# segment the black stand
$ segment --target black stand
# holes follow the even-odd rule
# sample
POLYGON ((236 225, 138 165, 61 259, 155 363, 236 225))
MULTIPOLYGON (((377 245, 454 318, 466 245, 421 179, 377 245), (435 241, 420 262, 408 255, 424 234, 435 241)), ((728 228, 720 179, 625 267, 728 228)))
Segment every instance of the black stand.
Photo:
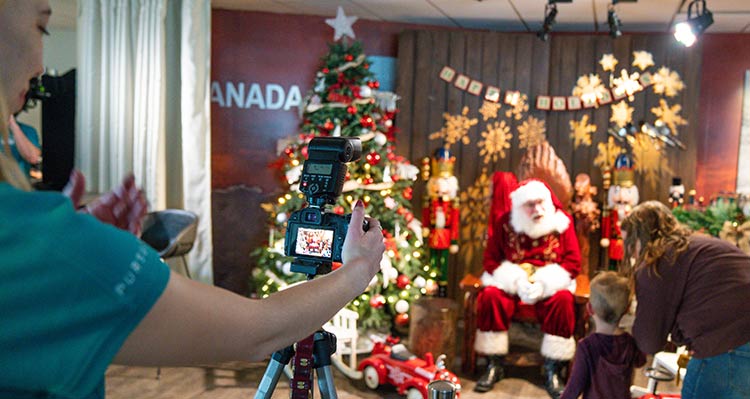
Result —
MULTIPOLYGON (((333 376, 331 368, 331 355, 336 351, 336 338, 334 334, 321 330, 313 333, 313 366, 316 372, 317 381, 322 399, 338 399, 333 382, 333 376)), ((295 354, 294 344, 274 353, 267 367, 257 391, 254 397, 256 399, 270 399, 277 384, 284 367, 291 361, 295 354)), ((304 381, 296 381, 298 375, 296 373, 292 383, 301 386, 307 385, 309 392, 309 398, 313 397, 313 388, 312 384, 308 384, 304 381)), ((309 359, 300 359, 302 362, 309 361, 309 359)))

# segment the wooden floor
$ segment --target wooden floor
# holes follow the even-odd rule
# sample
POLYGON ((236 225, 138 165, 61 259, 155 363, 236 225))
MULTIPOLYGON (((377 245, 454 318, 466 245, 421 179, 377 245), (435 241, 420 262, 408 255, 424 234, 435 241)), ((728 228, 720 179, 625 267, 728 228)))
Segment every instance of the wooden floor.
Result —
MULTIPOLYGON (((188 399, 192 398, 219 399, 244 399, 253 397, 266 367, 266 363, 233 363, 221 365, 192 368, 162 368, 161 377, 157 380, 157 369, 116 366, 111 366, 106 375, 106 398, 111 399, 188 399)), ((549 398, 543 388, 543 381, 538 367, 506 367, 506 378, 499 382, 491 392, 483 394, 472 392, 477 377, 458 374, 464 387, 461 394, 461 399, 515 399, 549 398)), ((365 398, 403 399, 392 387, 381 387, 375 391, 366 388, 362 381, 352 381, 334 369, 334 383, 340 399, 365 398)), ((289 397, 288 380, 283 375, 274 393, 273 398, 285 399, 289 397)), ((637 370, 635 380, 635 385, 646 386, 646 380, 641 370, 637 370)), ((670 383, 660 383, 660 390, 678 392, 679 388, 670 383)))

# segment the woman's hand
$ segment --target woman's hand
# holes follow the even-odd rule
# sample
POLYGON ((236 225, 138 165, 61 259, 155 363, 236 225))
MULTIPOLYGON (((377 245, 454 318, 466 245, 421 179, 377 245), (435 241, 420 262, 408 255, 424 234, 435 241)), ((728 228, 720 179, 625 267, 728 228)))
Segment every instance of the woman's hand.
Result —
POLYGON ((344 243, 342 251, 342 260, 345 267, 351 267, 359 269, 362 277, 363 289, 380 269, 380 263, 385 248, 381 226, 379 221, 365 216, 364 206, 360 199, 356 204, 352 212, 350 223, 344 243), (362 227, 364 219, 367 219, 369 226, 368 230, 364 231, 362 227))

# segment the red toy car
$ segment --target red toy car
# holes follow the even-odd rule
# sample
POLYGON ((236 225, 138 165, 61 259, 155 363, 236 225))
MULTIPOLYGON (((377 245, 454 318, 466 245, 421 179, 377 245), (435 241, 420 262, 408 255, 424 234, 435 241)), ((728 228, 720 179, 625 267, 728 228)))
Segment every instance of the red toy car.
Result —
POLYGON ((358 370, 362 371, 366 386, 371 389, 376 389, 379 385, 388 384, 395 386, 399 394, 406 395, 408 399, 428 399, 427 386, 431 381, 444 380, 452 383, 457 387, 456 397, 459 397, 461 388, 460 381, 456 375, 445 369, 444 356, 440 356, 436 364, 431 353, 425 353, 424 360, 409 352, 403 344, 398 344, 399 338, 388 337, 385 341, 375 342, 371 355, 359 363, 358 370))

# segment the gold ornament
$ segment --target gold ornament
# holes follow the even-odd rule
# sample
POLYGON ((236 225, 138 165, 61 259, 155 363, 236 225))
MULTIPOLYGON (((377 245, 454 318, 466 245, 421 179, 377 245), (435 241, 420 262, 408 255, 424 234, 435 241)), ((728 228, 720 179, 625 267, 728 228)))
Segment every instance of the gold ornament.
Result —
POLYGON ((484 250, 486 237, 486 231, 489 215, 491 200, 491 178, 487 173, 487 169, 483 168, 482 173, 472 185, 460 193, 460 243, 459 256, 465 264, 472 265, 481 265, 470 272, 481 271, 482 258, 484 250))
POLYGON ((615 141, 613 137, 608 137, 608 141, 605 143, 599 143, 597 146, 598 154, 593 161, 594 165, 598 167, 603 170, 610 169, 613 167, 616 158, 623 150, 615 141))
POLYGON ((491 125, 487 126, 487 130, 481 133, 483 140, 479 141, 480 155, 484 157, 483 161, 485 164, 496 161, 499 157, 500 159, 505 158, 506 154, 505 150, 511 147, 510 140, 513 138, 509 127, 504 120, 499 122, 495 121, 491 125))
POLYGON ((528 98, 526 94, 521 94, 514 103, 511 104, 511 108, 507 110, 505 114, 507 118, 514 118, 515 120, 519 120, 523 118, 523 114, 529 110, 528 101, 527 103, 528 98))
POLYGON ((657 141, 645 134, 637 133, 635 139, 632 143, 633 155, 633 161, 636 166, 636 170, 645 177, 646 181, 654 188, 659 181, 659 178, 662 173, 671 176, 675 175, 674 174, 668 163, 668 160, 662 152, 662 146, 660 141, 657 141))
POLYGON ((611 54, 604 54, 599 62, 602 67, 603 71, 609 71, 614 72, 616 66, 618 62, 618 60, 611 54))
POLYGON ((577 81, 577 86, 572 90, 572 95, 580 97, 584 103, 589 103, 598 104, 596 101, 601 98, 607 90, 597 73, 580 76, 577 81))
POLYGON ((545 121, 536 118, 532 116, 529 116, 518 129, 519 147, 522 148, 527 148, 539 145, 546 141, 546 137, 545 132, 546 132, 545 121))
POLYGON ((589 123, 589 116, 584 114, 580 121, 571 120, 569 123, 571 129, 570 138, 574 140, 574 148, 578 148, 579 146, 583 144, 587 146, 590 146, 592 142, 591 138, 591 134, 597 131, 597 126, 589 123))
POLYGON ((501 104, 499 103, 488 101, 484 101, 482 105, 479 110, 479 112, 483 117, 483 121, 486 121, 492 118, 494 119, 498 117, 498 111, 501 107, 501 104))
POLYGON ((663 94, 668 97, 675 97, 685 86, 678 73, 665 67, 661 67, 656 74, 653 75, 653 89, 655 94, 663 94))
POLYGON ((634 110, 626 101, 622 101, 618 103, 611 106, 612 115, 611 116, 610 121, 620 128, 625 126, 632 121, 632 115, 634 110))
POLYGON ((687 125, 687 121, 679 115, 682 105, 676 104, 670 107, 665 99, 660 99, 659 106, 651 109, 652 113, 657 117, 657 121, 663 122, 670 130, 672 135, 676 136, 678 133, 677 127, 687 125))
POLYGON ((634 101, 634 94, 643 89, 639 81, 640 74, 637 71, 630 75, 624 68, 621 72, 620 77, 613 79, 613 94, 617 97, 627 96, 630 101, 634 101))
POLYGON ((432 140, 441 138, 444 140, 445 144, 449 146, 461 140, 462 144, 469 144, 470 140, 468 133, 469 129, 478 123, 478 119, 466 117, 470 109, 465 105, 460 115, 452 115, 447 112, 443 114, 445 121, 444 127, 439 131, 429 135, 429 139, 432 140))
POLYGON ((651 53, 646 51, 634 51, 633 54, 634 60, 632 65, 638 67, 642 72, 649 67, 654 65, 653 57, 651 53))

